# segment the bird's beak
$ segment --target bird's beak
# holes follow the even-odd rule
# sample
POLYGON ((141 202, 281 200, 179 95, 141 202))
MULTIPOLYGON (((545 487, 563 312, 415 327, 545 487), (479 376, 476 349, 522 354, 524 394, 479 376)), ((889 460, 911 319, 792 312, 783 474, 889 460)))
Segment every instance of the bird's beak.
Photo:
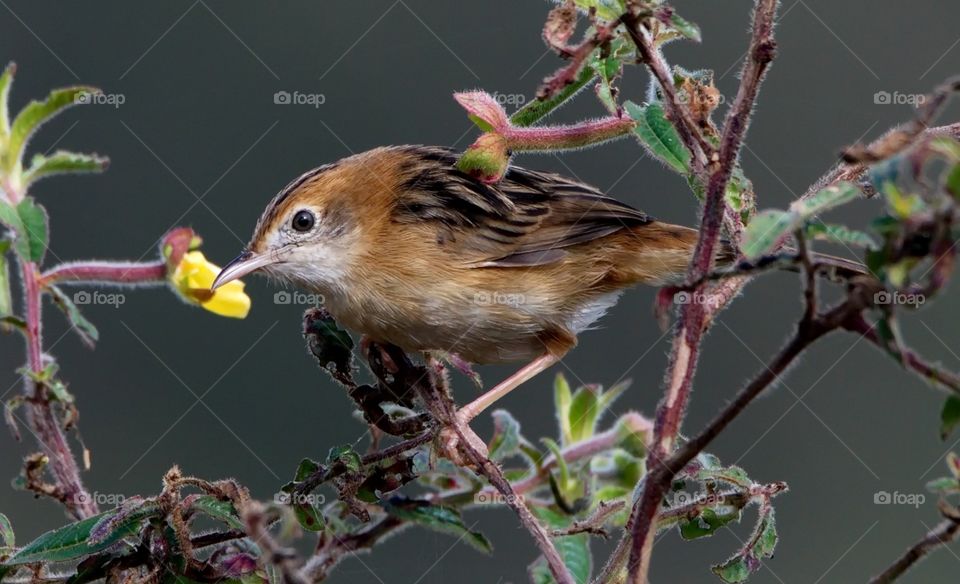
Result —
POLYGON ((256 254, 250 251, 245 250, 223 267, 209 289, 214 290, 223 285, 229 282, 240 278, 276 261, 270 254, 256 254))

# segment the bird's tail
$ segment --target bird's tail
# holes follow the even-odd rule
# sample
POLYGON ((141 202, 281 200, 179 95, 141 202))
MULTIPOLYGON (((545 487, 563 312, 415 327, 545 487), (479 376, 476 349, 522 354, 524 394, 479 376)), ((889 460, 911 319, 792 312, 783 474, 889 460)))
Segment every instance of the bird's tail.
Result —
MULTIPOLYGON (((684 282, 699 234, 697 229, 654 221, 632 230, 634 260, 628 262, 631 280, 654 285, 680 284, 684 282)), ((825 254, 811 253, 811 260, 817 264, 818 272, 833 280, 845 280, 855 276, 868 273, 867 268, 859 262, 825 254)), ((761 259, 753 264, 737 263, 738 251, 729 241, 722 240, 716 254, 716 265, 718 269, 778 267, 791 271, 799 271, 795 261, 783 262, 778 266, 771 265, 782 261, 782 254, 761 259)))

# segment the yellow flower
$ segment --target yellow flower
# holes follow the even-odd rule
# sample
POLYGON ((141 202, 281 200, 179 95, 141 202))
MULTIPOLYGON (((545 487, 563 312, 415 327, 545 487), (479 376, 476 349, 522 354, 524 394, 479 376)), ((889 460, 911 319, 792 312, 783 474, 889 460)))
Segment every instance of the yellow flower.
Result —
POLYGON ((170 281, 174 289, 187 301, 200 306, 218 315, 235 318, 245 318, 250 311, 251 300, 244 291, 244 283, 238 280, 232 281, 220 287, 215 291, 211 291, 210 287, 220 270, 220 267, 208 261, 200 251, 191 251, 184 254, 180 262, 170 276, 170 281))

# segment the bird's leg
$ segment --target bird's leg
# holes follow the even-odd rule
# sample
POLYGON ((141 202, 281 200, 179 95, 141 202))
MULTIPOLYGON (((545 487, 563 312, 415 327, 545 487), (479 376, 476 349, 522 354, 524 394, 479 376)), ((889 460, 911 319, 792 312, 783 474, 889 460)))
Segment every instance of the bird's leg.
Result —
MULTIPOLYGON (((457 411, 457 424, 465 439, 475 450, 486 458, 488 454, 486 444, 469 426, 469 422, 479 414, 499 399, 559 361, 560 357, 551 353, 547 353, 535 359, 499 384, 478 398, 457 411)), ((450 459, 456 461, 461 461, 458 451, 459 436, 455 433, 450 431, 444 431, 441 435, 444 450, 450 459)))
POLYGON ((461 422, 466 424, 498 400, 505 396, 510 392, 558 362, 561 358, 551 353, 546 353, 532 361, 496 386, 462 408, 458 409, 458 416, 461 422))

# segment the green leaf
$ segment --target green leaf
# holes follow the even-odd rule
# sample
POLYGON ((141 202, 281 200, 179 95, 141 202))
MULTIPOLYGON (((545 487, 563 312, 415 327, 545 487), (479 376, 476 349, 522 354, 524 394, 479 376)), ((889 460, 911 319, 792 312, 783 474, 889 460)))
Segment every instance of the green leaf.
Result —
POLYGON ((295 474, 295 482, 300 482, 306 479, 320 468, 319 463, 316 462, 308 458, 303 458, 299 464, 295 474))
POLYGON ((732 466, 728 467, 715 469, 701 469, 697 474, 697 479, 704 481, 722 481, 740 487, 749 488, 753 483, 744 470, 737 466, 732 466))
POLYGON ((199 495, 191 500, 190 508, 203 513, 213 518, 223 522, 230 527, 234 529, 241 530, 245 530, 245 525, 239 516, 232 502, 225 500, 221 500, 211 495, 199 495))
MULTIPOLYGON (((560 556, 573 578, 574 582, 581 583, 589 582, 592 568, 592 558, 589 546, 589 537, 584 533, 574 535, 555 538, 554 543, 560 556)), ((538 519, 550 529, 563 529, 569 527, 574 518, 556 512, 548 508, 536 506, 530 508, 538 519)), ((550 583, 554 582, 545 559, 541 557, 531 568, 531 580, 536 583, 550 583)))
POLYGON ((773 209, 768 209, 759 213, 751 220, 744 233, 741 245, 741 250, 748 259, 757 259, 772 249, 780 239, 790 233, 793 219, 789 213, 773 209))
POLYGON ((309 501, 294 501, 292 504, 295 516, 299 524, 306 530, 313 532, 322 531, 325 527, 325 522, 323 517, 319 510, 309 501))
POLYGON ((495 461, 500 461, 516 454, 520 452, 520 424, 507 410, 499 409, 492 413, 494 424, 494 433, 488 448, 490 458, 495 461))
POLYGON ((672 14, 669 19, 672 28, 686 38, 698 43, 702 41, 702 37, 700 29, 696 24, 690 22, 676 14, 672 14))
POLYGON ((960 397, 952 395, 945 400, 941 413, 941 417, 940 436, 942 440, 946 440, 949 436, 960 423, 960 397))
POLYGON ((109 511, 46 533, 19 550, 3 563, 8 566, 42 562, 46 563, 66 561, 83 557, 108 549, 123 539, 137 533, 144 521, 158 513, 158 507, 154 504, 148 504, 114 524, 110 532, 93 544, 88 542, 93 528, 117 514, 117 510, 109 511))
POLYGON ((98 89, 85 86, 73 86, 54 90, 42 101, 32 101, 18 113, 12 123, 3 166, 9 172, 15 169, 30 138, 40 126, 54 117, 65 109, 82 102, 82 96, 99 93, 98 89))
POLYGON ((344 444, 330 449, 327 460, 328 464, 332 464, 336 462, 340 462, 346 467, 348 471, 355 472, 360 471, 362 464, 362 460, 360 455, 348 444, 344 444))
POLYGON ((589 13, 590 9, 595 9, 597 17, 604 20, 612 21, 617 19, 625 12, 625 8, 623 0, 574 0, 575 5, 584 12, 589 13))
POLYGON ((811 223, 806 227, 806 234, 816 240, 822 240, 845 245, 865 248, 871 250, 879 249, 878 243, 869 235, 861 231, 847 228, 846 226, 833 224, 825 224, 821 222, 811 223))
POLYGON ((109 159, 95 154, 82 154, 60 150, 49 156, 38 154, 32 158, 30 167, 25 171, 23 182, 25 188, 41 179, 59 174, 78 173, 97 173, 105 171, 109 165, 109 159))
POLYGON ((740 520, 741 511, 735 507, 727 505, 719 505, 715 507, 706 508, 696 517, 681 520, 678 527, 682 538, 689 540, 712 536, 721 528, 729 523, 740 520))
POLYGON ((511 126, 528 127, 545 117, 571 99, 597 76, 595 71, 589 67, 584 67, 573 82, 562 89, 549 99, 535 99, 528 102, 510 117, 511 126))
POLYGON ((459 511, 450 507, 433 505, 426 501, 395 497, 383 503, 385 511, 393 517, 432 529, 436 531, 445 532, 461 538, 480 551, 487 553, 492 552, 492 546, 485 536, 478 532, 472 531, 465 525, 459 511))
POLYGON ((28 254, 27 259, 39 264, 42 260, 48 245, 48 218, 45 209, 39 205, 30 197, 26 197, 17 205, 17 212, 22 222, 24 230, 22 234, 26 241, 28 254))
POLYGON ((572 432, 570 426, 570 419, 569 415, 572 401, 572 395, 570 387, 565 377, 562 373, 558 373, 555 379, 554 386, 554 397, 556 414, 560 428, 560 433, 561 443, 565 445, 572 443, 572 432))
POLYGON ((0 547, 15 547, 15 538, 14 531, 10 522, 6 515, 0 513, 0 547))
POLYGON ((751 220, 744 234, 741 249, 748 259, 755 259, 770 251, 776 244, 789 234, 801 227, 810 219, 821 213, 858 198, 862 192, 854 183, 842 182, 837 185, 825 188, 809 198, 794 201, 787 212, 773 209, 761 212, 751 220))
POLYGON ((79 309, 69 296, 56 286, 49 286, 48 288, 54 302, 66 316, 74 331, 79 335, 81 339, 88 347, 93 348, 99 339, 99 333, 97 328, 81 313, 79 309))
POLYGON ((762 566, 762 559, 772 557, 778 541, 773 507, 767 506, 761 510, 762 515, 753 534, 745 547, 725 562, 712 567, 712 571, 724 581, 731 584, 737 584, 745 581, 762 566))
POLYGON ((13 312, 9 264, 6 255, 11 246, 10 240, 0 240, 0 318, 10 317, 13 312))
POLYGON ((16 65, 11 61, 6 67, 0 77, 0 143, 9 135, 10 128, 9 109, 9 94, 13 79, 16 69, 16 65))
POLYGON ((949 172, 945 181, 945 188, 955 199, 960 200, 960 164, 956 164, 949 172))
POLYGON ((577 389, 573 396, 569 412, 569 422, 571 433, 571 443, 576 443, 591 437, 594 431, 599 412, 597 394, 598 389, 594 386, 584 385, 577 389))
POLYGON ((948 495, 960 492, 960 481, 953 477, 943 477, 929 481, 926 485, 926 489, 940 495, 948 495))
POLYGON ((339 383, 348 385, 352 384, 353 360, 353 353, 354 343, 348 332, 342 329, 328 312, 322 309, 312 309, 304 316, 304 334, 309 350, 316 358, 320 366, 324 369, 339 383))
POLYGON ((641 143, 657 158, 681 174, 687 174, 690 169, 691 155, 682 142, 677 130, 667 118, 661 104, 655 102, 643 107, 629 101, 624 104, 627 113, 636 123, 634 131, 641 143))
POLYGON ((15 239, 15 248, 18 254, 22 257, 29 257, 29 246, 25 238, 21 235, 24 231, 23 223, 18 213, 16 208, 0 198, 0 222, 11 230, 15 239))

